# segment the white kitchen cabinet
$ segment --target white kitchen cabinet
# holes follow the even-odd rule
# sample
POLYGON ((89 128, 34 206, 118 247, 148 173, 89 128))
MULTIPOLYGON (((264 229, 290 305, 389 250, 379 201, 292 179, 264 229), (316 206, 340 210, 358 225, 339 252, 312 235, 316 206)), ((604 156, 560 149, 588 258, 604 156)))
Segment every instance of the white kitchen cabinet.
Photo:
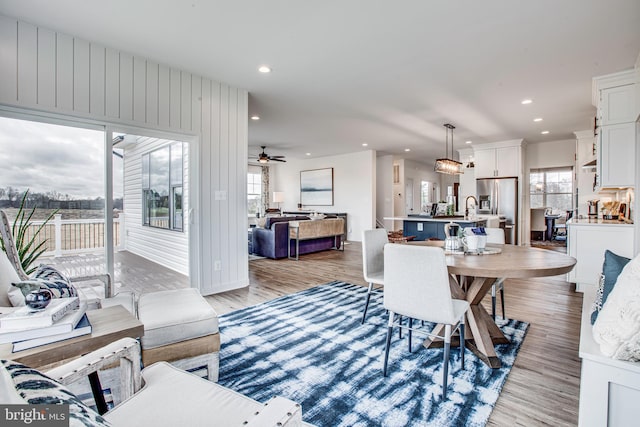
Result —
POLYGON ((598 125, 603 126, 612 125, 621 123, 634 122, 637 116, 636 97, 635 84, 629 84, 625 85, 600 89, 600 98, 598 106, 598 125))
POLYGON ((576 283, 576 290, 582 292, 588 286, 597 286, 604 258, 604 253, 607 249, 619 255, 631 258, 633 257, 634 237, 634 224, 605 223, 601 221, 594 223, 587 220, 573 220, 568 223, 568 254, 577 260, 575 267, 568 275, 567 280, 576 283))
POLYGON ((520 147, 516 146, 509 146, 507 147, 485 149, 477 149, 474 151, 475 163, 475 174, 476 178, 511 177, 519 177, 521 159, 520 154, 520 147))
POLYGON ((635 165, 636 127, 634 122, 629 122, 613 125, 601 126, 599 130, 600 145, 599 155, 600 187, 633 187, 635 183, 635 165))
POLYGON ((594 77, 592 83, 592 103, 597 109, 597 126, 605 126, 636 121, 640 112, 640 94, 637 85, 638 76, 633 68, 625 71, 594 77))

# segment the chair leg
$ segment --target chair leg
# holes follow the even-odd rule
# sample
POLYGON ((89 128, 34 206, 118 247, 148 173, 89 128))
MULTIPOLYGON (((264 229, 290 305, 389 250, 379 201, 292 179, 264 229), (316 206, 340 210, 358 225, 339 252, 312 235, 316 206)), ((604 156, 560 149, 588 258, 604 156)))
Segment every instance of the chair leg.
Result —
POLYGON ((399 314, 399 339, 402 339, 402 326, 403 316, 400 316, 399 314))
POLYGON ((369 285, 367 294, 366 298, 366 302, 364 310, 362 319, 361 324, 364 324, 368 307, 370 301, 370 297, 373 289, 373 285, 372 281, 369 285))
POLYGON ((465 316, 463 314, 461 321, 459 325, 460 350, 460 352, 461 366, 463 370, 465 366, 464 364, 465 342, 465 327, 464 318, 465 316))
POLYGON ((491 293, 492 305, 492 317, 494 322, 495 322, 496 314, 496 284, 492 285, 491 293))
POLYGON ((504 284, 503 284, 500 290, 500 294, 502 309, 502 318, 506 320, 505 308, 504 291, 504 284))
POLYGON ((410 318, 409 316, 408 323, 408 341, 409 351, 411 354, 412 350, 412 331, 411 329, 413 325, 413 318, 410 318))
POLYGON ((389 354, 391 338, 392 334, 393 324, 394 313, 390 311, 389 316, 388 327, 386 339, 384 359, 383 366, 383 376, 386 377, 387 375, 388 358, 389 354))
POLYGON ((448 377, 449 357, 450 353, 451 329, 451 325, 446 325, 445 328, 444 357, 443 355, 443 381, 442 379, 443 394, 442 395, 443 401, 446 400, 448 377))

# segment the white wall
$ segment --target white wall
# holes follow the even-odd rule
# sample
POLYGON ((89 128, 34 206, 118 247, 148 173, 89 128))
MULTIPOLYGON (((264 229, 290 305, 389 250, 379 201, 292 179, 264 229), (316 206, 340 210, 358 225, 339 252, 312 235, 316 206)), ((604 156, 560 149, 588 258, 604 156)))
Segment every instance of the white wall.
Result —
POLYGON ((526 153, 525 158, 525 173, 528 176, 531 169, 542 168, 565 167, 573 167, 575 163, 575 139, 564 140, 536 143, 530 143, 525 146, 526 153))
POLYGON ((392 217, 394 207, 392 193, 393 195, 393 156, 389 155, 376 157, 376 211, 375 215, 377 220, 378 221, 384 224, 384 228, 390 230, 393 228, 393 222, 388 220, 382 220, 386 217, 392 217))
POLYGON ((287 159, 287 163, 276 164, 271 166, 270 192, 281 191, 285 193, 285 200, 282 204, 282 210, 295 211, 300 198, 300 171, 327 168, 333 168, 334 180, 334 206, 302 206, 306 210, 315 210, 319 212, 346 212, 348 216, 348 240, 361 241, 362 230, 375 228, 376 160, 375 151, 368 150, 337 156, 331 156, 312 159, 287 159))
POLYGON ((413 213, 417 214, 421 212, 421 181, 428 181, 439 186, 440 184, 442 174, 436 173, 433 169, 433 165, 428 166, 423 163, 418 162, 408 159, 404 159, 404 179, 412 179, 414 183, 413 188, 413 213))
MULTIPOLYGON (((125 234, 124 249, 186 275, 189 275, 189 225, 188 218, 184 214, 184 222, 182 231, 143 226, 142 209, 142 155, 156 149, 171 143, 171 141, 157 138, 139 137, 137 142, 126 147, 124 151, 124 198, 125 234)), ((189 212, 189 170, 189 144, 184 142, 183 160, 183 212, 189 212)))
POLYGON ((191 230, 190 276, 194 287, 198 287, 204 295, 248 285, 248 258, 246 243, 247 108, 248 94, 246 90, 236 88, 131 54, 0 15, 0 105, 74 118, 104 125, 111 124, 125 128, 149 129, 174 135, 187 135, 198 142, 191 149, 192 159, 197 158, 199 163, 192 165, 192 188, 199 188, 197 196, 191 198, 195 224, 191 230), (220 261, 220 269, 214 269, 215 261, 220 261))

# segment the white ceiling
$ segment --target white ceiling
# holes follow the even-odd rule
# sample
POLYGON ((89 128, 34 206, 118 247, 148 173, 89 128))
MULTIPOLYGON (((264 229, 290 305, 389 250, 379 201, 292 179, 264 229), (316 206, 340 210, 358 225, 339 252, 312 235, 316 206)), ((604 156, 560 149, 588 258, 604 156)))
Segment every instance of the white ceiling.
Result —
POLYGON ((249 113, 259 115, 262 120, 249 122, 249 152, 258 154, 260 145, 267 145, 267 154, 303 158, 308 151, 315 157, 371 149, 421 160, 444 156, 445 123, 455 124, 455 149, 463 148, 465 140, 473 140, 473 144, 523 138, 532 143, 573 138, 572 131, 588 129, 596 109, 591 105, 591 77, 632 68, 640 52, 640 0, 537 0, 533 1, 487 0, 438 1, 434 0, 329 0, 322 1, 266 0, 135 0, 0 0, 0 13, 146 57, 249 90, 249 113), (259 65, 269 64, 274 71, 267 75, 256 72, 259 65), (520 105, 523 98, 533 98, 532 105, 520 105), (533 123, 534 117, 544 117, 541 123, 533 123))

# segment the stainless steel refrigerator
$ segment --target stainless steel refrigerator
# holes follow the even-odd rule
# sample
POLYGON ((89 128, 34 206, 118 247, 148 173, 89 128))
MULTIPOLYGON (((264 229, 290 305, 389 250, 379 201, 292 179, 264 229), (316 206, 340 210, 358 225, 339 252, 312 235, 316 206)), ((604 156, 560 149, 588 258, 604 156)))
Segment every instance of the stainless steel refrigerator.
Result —
POLYGON ((505 233, 505 239, 507 244, 517 244, 518 228, 518 182, 517 178, 486 178, 476 180, 477 184, 476 192, 479 206, 478 213, 483 214, 498 215, 501 220, 501 227, 504 223, 505 233))

